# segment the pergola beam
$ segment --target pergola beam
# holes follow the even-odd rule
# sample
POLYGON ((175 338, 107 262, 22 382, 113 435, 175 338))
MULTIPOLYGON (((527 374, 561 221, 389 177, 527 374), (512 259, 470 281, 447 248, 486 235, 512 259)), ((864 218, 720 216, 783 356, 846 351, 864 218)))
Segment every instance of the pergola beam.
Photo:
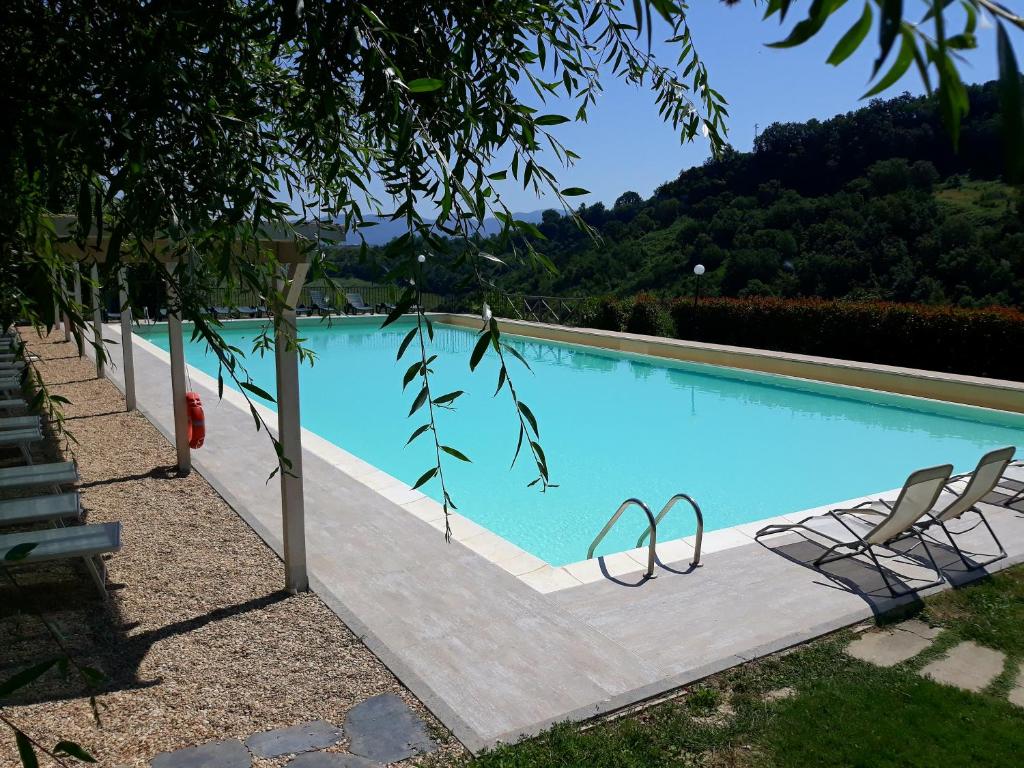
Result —
MULTIPOLYGON (((256 262, 271 256, 283 268, 276 282, 291 309, 283 310, 275 326, 275 355, 277 386, 278 436, 282 453, 288 463, 281 467, 280 481, 286 588, 294 593, 309 590, 306 554, 299 384, 299 355, 294 343, 297 335, 295 307, 308 274, 312 247, 325 242, 342 242, 342 236, 335 225, 315 223, 265 228, 258 237, 238 245, 239 253, 256 262)), ((124 243, 121 253, 108 254, 109 236, 97 240, 95 231, 81 244, 74 242, 76 219, 72 217, 54 217, 56 234, 63 240, 56 247, 75 263, 76 301, 81 305, 79 262, 84 260, 98 265, 111 261, 123 264, 156 258, 172 275, 181 257, 180 243, 161 237, 143 244, 147 257, 139 259, 130 243, 124 243)), ((188 443, 189 420, 185 398, 186 372, 181 314, 180 309, 168 315, 168 330, 176 455, 180 476, 191 472, 191 453, 188 443)), ((119 274, 122 337, 125 371, 125 392, 128 411, 136 407, 131 337, 131 315, 123 269, 119 274)), ((168 308, 181 305, 172 282, 168 280, 168 308)))

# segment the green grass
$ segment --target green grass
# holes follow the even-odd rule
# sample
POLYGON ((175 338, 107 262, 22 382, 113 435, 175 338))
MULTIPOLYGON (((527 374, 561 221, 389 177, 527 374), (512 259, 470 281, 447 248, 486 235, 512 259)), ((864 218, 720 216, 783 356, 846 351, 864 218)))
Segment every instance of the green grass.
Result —
POLYGON ((855 661, 842 652, 854 634, 848 630, 821 639, 791 653, 766 659, 717 675, 672 700, 629 715, 584 727, 562 724, 532 740, 486 753, 470 763, 473 768, 538 768, 552 766, 599 768, 646 768, 650 766, 693 766, 759 768, 865 767, 872 768, 971 766, 989 768, 1023 765, 1024 711, 1005 700, 1024 652, 1024 567, 1018 567, 966 588, 949 591, 928 600, 919 618, 944 629, 933 648, 895 668, 883 669, 855 661), (1009 660, 1002 676, 981 694, 963 692, 919 677, 916 670, 961 640, 971 640, 1006 653, 1009 660), (783 688, 794 688, 796 695, 774 701, 767 694, 783 688))

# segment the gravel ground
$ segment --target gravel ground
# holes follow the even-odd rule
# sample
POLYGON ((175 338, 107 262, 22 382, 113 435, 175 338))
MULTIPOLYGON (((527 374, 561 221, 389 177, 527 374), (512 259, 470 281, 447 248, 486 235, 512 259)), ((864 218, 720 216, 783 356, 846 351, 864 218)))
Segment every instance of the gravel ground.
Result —
MULTIPOLYGON (((443 750, 429 762, 460 762, 465 753, 460 746, 343 623, 313 593, 291 596, 281 591, 284 567, 278 558, 197 472, 181 479, 174 474, 174 449, 141 414, 124 412, 124 399, 112 384, 95 378, 95 368, 57 333, 43 339, 23 330, 29 348, 42 358, 36 368, 54 393, 68 397, 66 428, 73 439, 51 439, 40 453, 50 460, 72 455, 79 463, 83 503, 89 522, 122 521, 124 548, 107 562, 111 597, 105 606, 79 563, 16 568, 17 590, 0 581, 0 681, 26 665, 60 653, 35 610, 59 630, 77 663, 100 669, 107 679, 99 686, 94 715, 84 683, 73 673, 66 681, 53 669, 2 713, 47 747, 64 738, 79 742, 105 766, 143 766, 159 752, 321 718, 340 725, 350 707, 375 694, 393 691, 426 717, 443 750)), ((12 735, 0 726, 0 766, 19 765, 12 735)), ((275 768, 286 761, 259 761, 258 768, 275 768)))

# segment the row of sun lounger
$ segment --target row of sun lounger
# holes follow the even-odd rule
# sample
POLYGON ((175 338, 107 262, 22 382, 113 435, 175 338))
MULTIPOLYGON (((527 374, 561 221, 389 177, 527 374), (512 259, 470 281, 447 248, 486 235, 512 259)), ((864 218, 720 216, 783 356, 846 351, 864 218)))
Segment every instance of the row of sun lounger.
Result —
MULTIPOLYGON (((39 415, 0 416, 0 447, 13 446, 20 448, 25 464, 0 468, 0 491, 39 493, 0 500, 0 568, 9 568, 56 560, 82 559, 100 594, 106 597, 106 583, 103 556, 120 550, 121 523, 80 524, 82 517, 81 499, 78 490, 64 490, 78 483, 79 477, 76 465, 72 462, 34 464, 30 446, 43 439, 43 422, 39 415)), ((0 354, 11 355, 10 359, 0 359, 0 410, 28 410, 28 404, 22 396, 24 361, 14 359, 22 354, 20 339, 10 334, 0 334, 0 354)))
MULTIPOLYGON (((859 555, 867 556, 878 570, 888 590, 894 597, 941 584, 945 579, 928 546, 941 543, 933 537, 940 531, 967 569, 979 568, 1006 557, 1007 553, 978 505, 997 490, 1007 468, 1013 460, 1015 448, 1008 447, 989 452, 982 457, 974 471, 963 475, 952 476, 953 467, 949 464, 917 470, 909 476, 895 501, 878 500, 866 502, 849 509, 833 509, 825 515, 812 516, 791 524, 773 524, 758 530, 756 538, 795 531, 801 529, 832 542, 814 562, 817 567, 859 555), (906 555, 920 546, 937 579, 914 589, 897 590, 879 560, 875 549, 883 549, 906 555), (972 551, 969 559, 957 539, 981 526, 985 528, 995 545, 996 552, 980 556, 972 551), (820 530, 830 521, 837 522, 850 534, 844 541, 820 530), (978 519, 965 528, 956 527, 969 513, 978 519), (938 506, 943 490, 955 495, 945 506, 938 506), (910 548, 894 549, 905 542, 910 542, 910 548)), ((1001 502, 1008 506, 1024 497, 1023 487, 1001 502)))

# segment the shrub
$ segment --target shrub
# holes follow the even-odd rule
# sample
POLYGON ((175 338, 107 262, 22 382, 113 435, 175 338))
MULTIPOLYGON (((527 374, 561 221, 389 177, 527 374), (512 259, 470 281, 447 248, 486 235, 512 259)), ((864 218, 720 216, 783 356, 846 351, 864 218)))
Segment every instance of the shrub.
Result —
POLYGON ((1008 308, 968 309, 882 302, 857 302, 810 299, 748 298, 703 298, 695 308, 690 298, 673 301, 670 310, 676 336, 686 339, 933 370, 1024 381, 1024 313, 1008 308))
POLYGON ((655 296, 648 294, 640 294, 635 297, 629 310, 626 322, 626 331, 633 333, 660 336, 671 336, 673 332, 672 320, 664 303, 655 296))
POLYGON ((620 332, 626 329, 627 321, 632 302, 626 303, 611 296, 588 298, 581 307, 577 323, 579 326, 620 332))

